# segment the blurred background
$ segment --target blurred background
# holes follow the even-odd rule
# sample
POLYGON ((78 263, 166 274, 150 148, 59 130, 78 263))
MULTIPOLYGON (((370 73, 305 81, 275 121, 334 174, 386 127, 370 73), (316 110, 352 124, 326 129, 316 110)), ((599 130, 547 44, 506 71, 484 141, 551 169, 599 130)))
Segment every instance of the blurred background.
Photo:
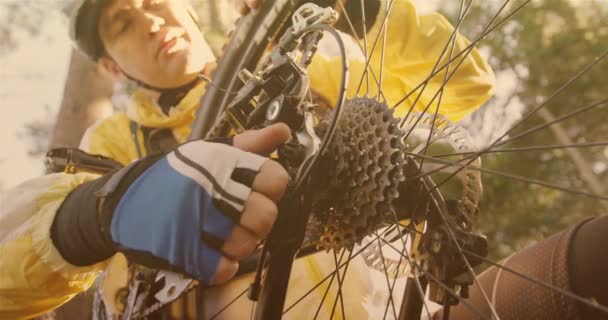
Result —
MULTIPOLYGON (((71 47, 67 32, 67 17, 74 5, 73 0, 0 0, 0 111, 0 191, 12 187, 29 178, 43 174, 43 155, 49 147, 76 146, 85 128, 93 122, 113 112, 111 98, 114 88, 104 74, 71 47)), ((601 0, 534 0, 483 40, 479 46, 497 74, 498 84, 496 96, 477 112, 461 122, 470 132, 478 147, 488 146, 526 113, 536 107, 608 48, 608 2, 601 0)), ((608 112, 602 106, 517 139, 503 147, 515 149, 534 146, 577 145, 599 142, 594 147, 552 148, 522 152, 499 152, 486 155, 483 160, 483 167, 606 196, 608 177, 608 112)), ((489 239, 492 260, 497 261, 512 252, 586 217, 607 213, 606 203, 590 198, 492 175, 483 174, 484 191, 479 228, 489 239)), ((510 137, 536 126, 549 123, 568 113, 607 97, 608 61, 602 61, 513 132, 510 137)), ((201 26, 218 53, 238 13, 235 0, 227 1, 193 0, 200 15, 201 26)), ((475 39, 496 14, 504 1, 475 1, 459 30, 470 39, 475 39)), ((416 1, 421 12, 440 11, 454 23, 458 20, 460 1, 449 0, 431 1, 416 1)), ((512 1, 501 16, 517 7, 522 1, 512 1)))

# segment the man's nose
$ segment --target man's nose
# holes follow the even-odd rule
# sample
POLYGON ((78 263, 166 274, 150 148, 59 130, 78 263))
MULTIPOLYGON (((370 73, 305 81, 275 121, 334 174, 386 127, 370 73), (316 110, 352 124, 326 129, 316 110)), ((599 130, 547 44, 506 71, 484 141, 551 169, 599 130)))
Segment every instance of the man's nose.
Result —
POLYGON ((144 12, 142 17, 144 20, 146 28, 146 31, 152 36, 153 36, 158 32, 160 31, 162 27, 165 23, 165 20, 161 17, 150 13, 144 12))

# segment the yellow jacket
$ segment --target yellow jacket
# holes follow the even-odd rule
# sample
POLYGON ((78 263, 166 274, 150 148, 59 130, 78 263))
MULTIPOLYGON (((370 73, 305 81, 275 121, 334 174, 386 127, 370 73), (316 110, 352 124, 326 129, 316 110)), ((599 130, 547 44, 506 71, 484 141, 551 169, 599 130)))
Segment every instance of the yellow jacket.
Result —
MULTIPOLYGON (((55 174, 30 181, 2 195, 0 203, 0 319, 13 319, 30 318, 55 308, 89 287, 105 264, 82 268, 75 267, 64 261, 53 246, 48 233, 55 214, 65 197, 78 185, 97 176, 79 173, 74 175, 55 174)), ((410 0, 395 0, 388 25, 383 76, 383 94, 391 105, 395 103, 427 77, 453 31, 453 26, 439 14, 419 15, 410 0)), ((86 151, 110 157, 126 165, 145 153, 134 141, 130 125, 132 121, 142 126, 171 129, 177 141, 182 141, 187 137, 204 89, 202 84, 195 87, 167 116, 162 112, 152 93, 140 88, 132 93, 125 112, 117 113, 91 127, 84 136, 82 146, 86 151)), ((440 112, 455 121, 475 110, 493 94, 494 82, 493 72, 477 50, 472 50, 445 88, 440 112)), ((333 103, 336 99, 341 71, 336 59, 317 55, 308 70, 312 88, 333 103)), ((292 278, 292 287, 302 293, 334 269, 333 256, 327 258, 324 253, 297 261, 292 278)), ((347 299, 349 311, 360 315, 369 314, 373 288, 373 281, 363 272, 356 272, 356 268, 366 270, 362 260, 355 260, 349 269, 360 277, 360 281, 350 281, 347 293, 360 292, 347 299)), ((249 281, 246 275, 224 286, 211 289, 206 309, 210 312, 239 293, 249 281)), ((431 101, 445 77, 445 71, 441 71, 432 79, 414 109, 420 111, 431 101)), ((354 97, 365 63, 355 60, 350 62, 350 83, 348 95, 354 97)), ((381 41, 373 56, 371 65, 376 75, 380 76, 381 41)), ((397 114, 402 115, 410 108, 418 94, 414 94, 398 107, 397 114)), ((469 41, 458 35, 453 54, 458 53, 469 45, 469 41)), ((305 302, 303 307, 287 315, 296 319, 311 311, 305 302)), ((368 39, 373 39, 380 29, 384 17, 380 17, 369 32, 368 39)), ((240 312, 249 312, 249 308, 235 308, 225 318, 236 318, 240 312)), ((142 131, 138 129, 135 134, 140 146, 144 145, 142 131)), ((287 304, 297 298, 295 289, 289 295, 287 304)), ((303 300, 315 306, 320 297, 303 300)), ((377 87, 372 85, 369 89, 371 95, 377 95, 377 87)), ((322 313, 331 313, 331 304, 326 303, 327 307, 322 313)), ((448 61, 449 48, 442 61, 448 61)), ((368 90, 364 81, 362 92, 368 90)), ((373 43, 368 43, 369 52, 373 43)), ((429 110, 434 111, 435 104, 429 110)))

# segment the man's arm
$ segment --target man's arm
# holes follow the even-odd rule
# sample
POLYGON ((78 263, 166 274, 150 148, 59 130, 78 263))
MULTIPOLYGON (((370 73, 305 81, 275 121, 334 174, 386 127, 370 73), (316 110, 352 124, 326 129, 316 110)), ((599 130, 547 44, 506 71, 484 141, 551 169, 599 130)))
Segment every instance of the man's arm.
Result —
POLYGON ((233 276, 238 267, 238 260, 250 254, 269 231, 276 217, 276 206, 287 185, 287 174, 278 164, 253 153, 267 154, 289 138, 289 129, 284 125, 276 125, 259 131, 245 133, 234 138, 234 147, 201 141, 184 144, 165 156, 144 159, 114 173, 102 177, 86 174, 54 174, 31 181, 2 195, 0 215, 0 318, 15 319, 31 318, 58 307, 91 285, 107 259, 117 252, 122 252, 131 260, 148 266, 180 271, 208 284, 224 283, 233 276))
MULTIPOLYGON (((451 36, 454 28, 444 17, 438 14, 418 15, 415 7, 411 0, 394 0, 387 23, 388 27, 384 51, 385 57, 382 84, 382 91, 391 106, 396 103, 425 80, 431 73, 432 69, 451 36)), ((469 54, 445 87, 439 112, 455 122, 475 110, 493 95, 495 78, 492 70, 478 50, 474 49, 469 54)), ((317 54, 309 68, 311 86, 332 103, 337 99, 341 73, 338 57, 329 59, 317 54)), ((371 59, 370 65, 376 77, 380 77, 380 69, 383 47, 381 26, 386 16, 386 5, 392 1, 380 1, 382 5, 373 27, 368 30, 368 53, 371 52, 375 38, 380 32, 380 38, 371 59)), ((422 111, 431 101, 443 83, 446 74, 445 69, 434 76, 422 94, 413 110, 422 111)), ((356 96, 366 63, 351 58, 348 97, 356 96)), ((398 107, 397 115, 402 116, 408 111, 421 90, 418 90, 398 107)), ((458 33, 452 56, 458 54, 466 48, 471 42, 458 33)), ((378 86, 370 73, 370 96, 378 96, 378 86)), ((451 42, 439 63, 439 68, 449 61, 451 42)), ((367 81, 363 81, 359 96, 367 92, 367 81)), ((453 71, 464 55, 451 64, 450 73, 453 71)), ((428 111, 433 113, 438 100, 437 97, 428 111)), ((359 40, 362 46, 364 40, 359 40)))
POLYGON ((77 267, 67 263, 52 244, 50 231, 56 212, 70 192, 83 183, 97 179, 96 175, 81 173, 76 175, 54 174, 29 181, 0 195, 0 319, 22 319, 35 317, 57 307, 91 286, 99 271, 102 270, 103 264, 97 264, 84 267, 77 267))

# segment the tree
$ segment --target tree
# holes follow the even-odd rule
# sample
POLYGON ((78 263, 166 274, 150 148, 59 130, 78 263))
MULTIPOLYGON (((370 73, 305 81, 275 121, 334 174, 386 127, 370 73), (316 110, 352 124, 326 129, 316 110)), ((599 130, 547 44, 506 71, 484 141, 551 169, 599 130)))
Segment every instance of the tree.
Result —
POLYGON ((113 91, 113 85, 109 77, 102 73, 93 62, 77 50, 73 49, 62 102, 52 133, 49 148, 64 147, 77 147, 85 130, 96 121, 110 115, 113 111, 112 104, 110 99, 113 91))
MULTIPOLYGON (((530 2, 503 26, 488 35, 481 46, 489 52, 490 62, 496 73, 508 73, 517 84, 511 94, 511 103, 520 102, 529 113, 543 101, 551 96, 605 50, 608 39, 608 7, 605 2, 593 1, 545 0, 530 2)), ((484 174, 484 198, 480 228, 488 235, 494 258, 502 257, 530 243, 573 224, 586 216, 606 213, 606 206, 592 199, 535 185, 530 185, 484 174)), ((605 167, 606 160, 605 146, 592 148, 550 149, 523 153, 499 153, 485 156, 484 167, 529 177, 577 190, 585 190, 605 196, 608 177, 605 167)), ((608 125, 605 121, 605 109, 598 108, 513 141, 502 147, 509 148, 572 144, 600 141, 608 132, 608 125)), ((604 61, 595 66, 511 134, 513 136, 540 125, 548 123, 577 109, 606 98, 602 89, 604 76, 608 71, 608 63, 604 61)), ((474 2, 462 28, 466 35, 480 34, 503 2, 474 2)), ((457 21, 457 8, 445 5, 453 21, 457 21)), ((494 107, 503 107, 491 104, 479 113, 484 114, 494 107)), ((513 3, 502 16, 514 9, 520 3, 513 3)), ((477 126, 489 125, 477 122, 477 126)), ((479 121, 483 116, 476 115, 479 121)))

